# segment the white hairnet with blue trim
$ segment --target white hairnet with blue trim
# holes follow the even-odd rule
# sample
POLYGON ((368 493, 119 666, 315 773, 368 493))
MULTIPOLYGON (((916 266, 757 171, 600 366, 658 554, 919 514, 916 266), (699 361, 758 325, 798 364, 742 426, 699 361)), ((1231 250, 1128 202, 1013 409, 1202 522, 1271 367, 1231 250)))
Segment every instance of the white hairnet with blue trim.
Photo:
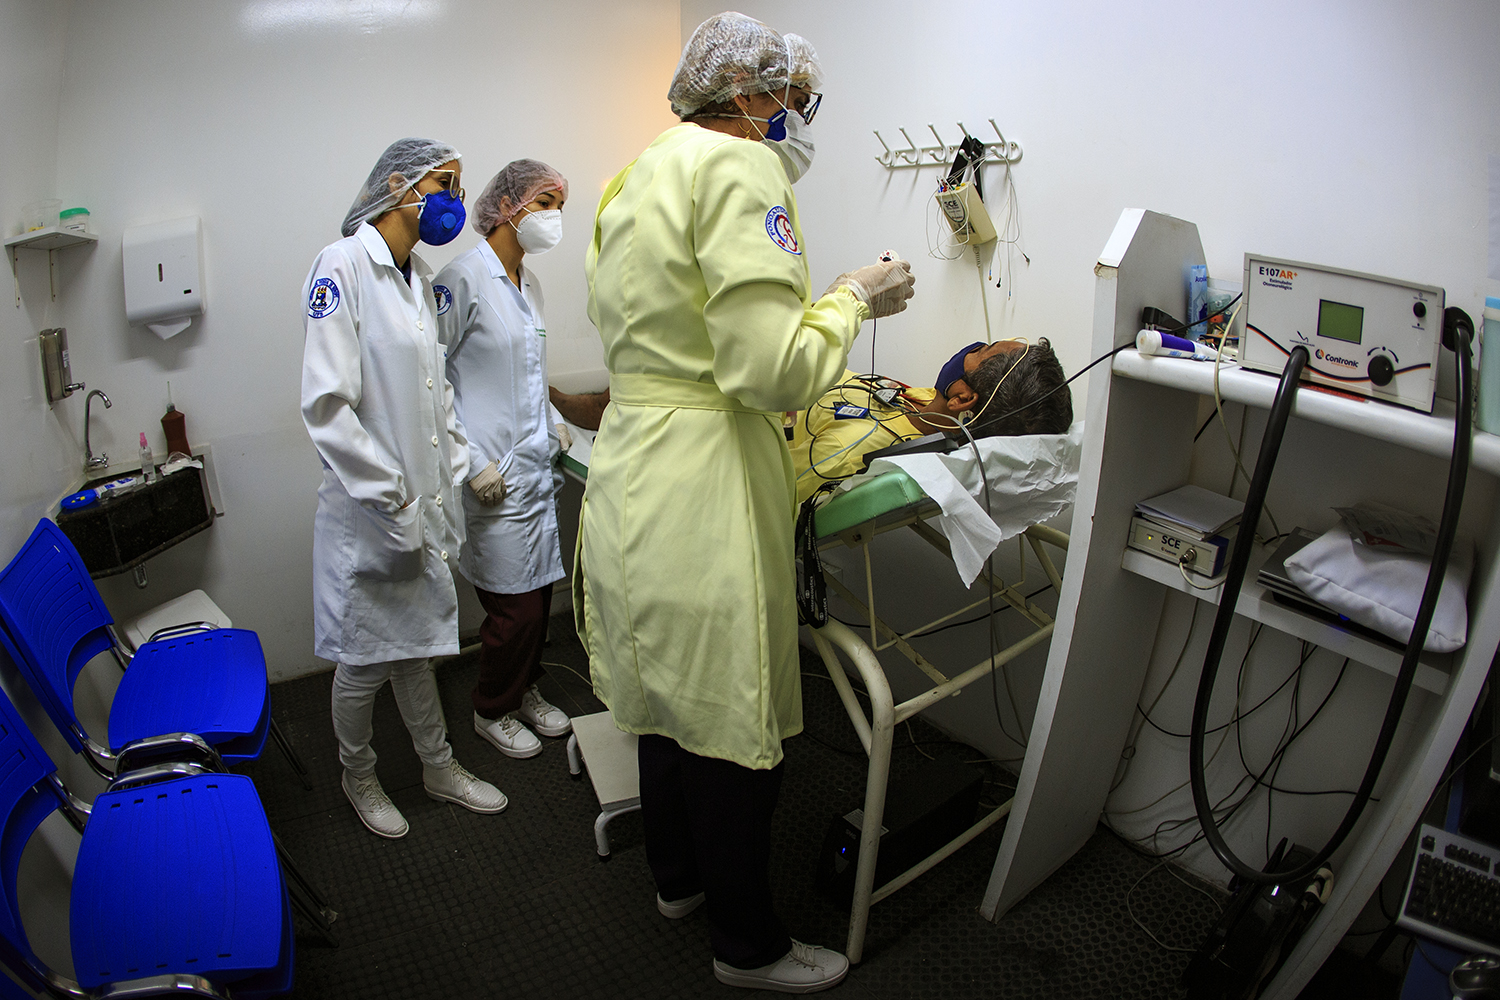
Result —
POLYGON ((424 138, 403 138, 391 144, 382 154, 350 208, 340 229, 344 236, 352 236, 363 222, 373 220, 399 203, 408 191, 430 170, 446 162, 459 159, 460 155, 451 145, 424 138), (393 174, 400 175, 401 180, 394 191, 390 188, 389 179, 393 174))
POLYGON ((822 73, 816 52, 807 40, 795 34, 781 35, 761 22, 737 12, 723 12, 699 24, 684 49, 668 92, 673 112, 684 119, 704 107, 739 96, 784 89, 788 85, 815 90, 821 85, 822 73))

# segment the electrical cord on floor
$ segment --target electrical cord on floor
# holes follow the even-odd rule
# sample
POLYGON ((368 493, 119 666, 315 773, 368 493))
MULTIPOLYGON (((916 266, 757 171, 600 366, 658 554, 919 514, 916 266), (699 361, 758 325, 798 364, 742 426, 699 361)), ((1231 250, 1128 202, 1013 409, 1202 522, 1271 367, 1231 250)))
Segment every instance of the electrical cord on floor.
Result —
POLYGON ((1172 946, 1165 943, 1135 915, 1131 906, 1131 897, 1136 890, 1145 880, 1148 876, 1169 865, 1169 861, 1161 860, 1138 878, 1125 895, 1125 905, 1129 916, 1136 925, 1159 947, 1166 951, 1191 954, 1197 952, 1196 948, 1172 946))

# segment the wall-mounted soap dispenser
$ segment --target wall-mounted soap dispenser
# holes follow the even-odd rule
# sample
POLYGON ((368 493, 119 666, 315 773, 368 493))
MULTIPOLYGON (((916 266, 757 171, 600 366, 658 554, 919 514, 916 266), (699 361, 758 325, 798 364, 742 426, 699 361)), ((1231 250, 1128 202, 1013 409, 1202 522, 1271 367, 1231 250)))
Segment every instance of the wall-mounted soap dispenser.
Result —
POLYGON ((40 331, 39 339, 43 368, 46 397, 49 405, 87 387, 83 382, 73 383, 72 378, 66 328, 54 328, 40 331))
POLYGON ((201 219, 193 217, 124 230, 122 245, 126 314, 130 325, 144 324, 164 340, 187 328, 193 317, 203 313, 201 219))

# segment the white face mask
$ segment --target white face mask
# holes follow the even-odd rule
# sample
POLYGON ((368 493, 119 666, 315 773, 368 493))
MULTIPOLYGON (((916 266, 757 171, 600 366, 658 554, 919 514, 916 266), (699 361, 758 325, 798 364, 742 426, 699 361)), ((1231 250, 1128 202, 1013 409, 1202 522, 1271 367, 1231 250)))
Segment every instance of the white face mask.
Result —
POLYGON ((794 112, 787 115, 785 123, 786 137, 779 142, 766 139, 762 142, 771 148, 781 160, 786 173, 791 183, 795 184, 809 169, 815 155, 815 147, 811 135, 810 126, 804 123, 799 115, 794 112))
POLYGON ((523 251, 528 254, 542 254, 556 246, 560 240, 562 233, 562 211, 558 209, 530 212, 519 224, 512 220, 511 224, 516 231, 518 243, 523 251))

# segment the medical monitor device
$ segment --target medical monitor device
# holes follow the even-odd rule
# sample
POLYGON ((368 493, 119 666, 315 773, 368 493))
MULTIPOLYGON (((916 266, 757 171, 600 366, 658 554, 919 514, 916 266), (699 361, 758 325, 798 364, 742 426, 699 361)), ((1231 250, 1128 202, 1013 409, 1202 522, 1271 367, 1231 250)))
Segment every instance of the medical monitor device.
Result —
POLYGON ((1242 367, 1280 375, 1293 348, 1302 345, 1310 355, 1303 376, 1309 382, 1431 413, 1433 409, 1445 299, 1444 289, 1361 273, 1246 253, 1244 261, 1244 308, 1246 319, 1239 360, 1242 367))

